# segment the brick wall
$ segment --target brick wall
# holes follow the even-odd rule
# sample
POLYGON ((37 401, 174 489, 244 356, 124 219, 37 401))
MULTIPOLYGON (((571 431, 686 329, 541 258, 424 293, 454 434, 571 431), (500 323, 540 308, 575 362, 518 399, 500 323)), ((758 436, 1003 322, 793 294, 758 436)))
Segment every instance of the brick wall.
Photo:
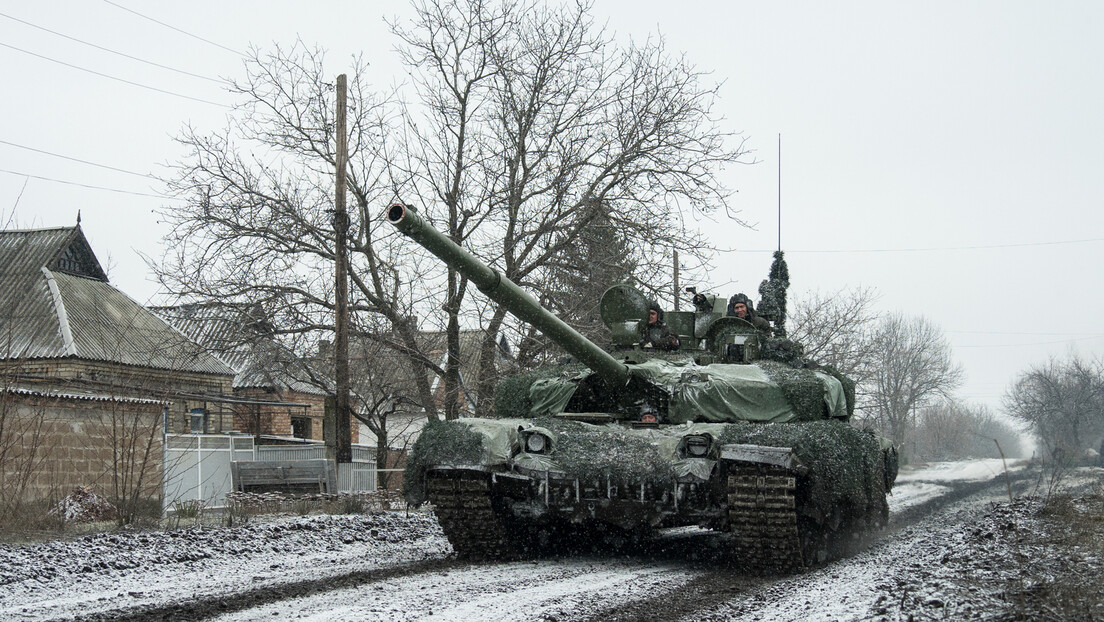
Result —
POLYGON ((56 398, 20 395, 0 390, 0 415, 6 424, 0 436, 0 448, 9 450, 0 461, 0 502, 22 490, 23 501, 47 500, 55 501, 79 486, 91 486, 96 493, 115 499, 118 485, 124 485, 129 497, 135 490, 142 499, 159 499, 161 494, 163 405, 157 404, 138 404, 122 401, 56 398), (128 473, 129 481, 115 481, 124 473, 128 473))
MULTIPOLYGON (((260 401, 279 401, 307 406, 278 406, 243 404, 234 406, 234 431, 252 434, 272 435, 292 437, 292 418, 307 417, 310 421, 310 440, 324 440, 323 431, 323 423, 325 416, 325 396, 291 391, 277 393, 256 388, 235 390, 235 396, 260 401), (257 431, 258 416, 260 421, 260 432, 257 431)), ((350 418, 352 443, 359 443, 359 428, 356 418, 350 418)))
POLYGON ((125 395, 131 397, 171 401, 169 424, 170 433, 190 433, 189 411, 202 407, 207 413, 206 433, 222 433, 234 430, 233 410, 223 403, 178 397, 180 393, 203 395, 229 395, 232 390, 232 376, 131 366, 107 362, 71 358, 67 359, 10 360, 0 362, 0 371, 61 381, 56 386, 63 389, 70 386, 106 393, 125 395))

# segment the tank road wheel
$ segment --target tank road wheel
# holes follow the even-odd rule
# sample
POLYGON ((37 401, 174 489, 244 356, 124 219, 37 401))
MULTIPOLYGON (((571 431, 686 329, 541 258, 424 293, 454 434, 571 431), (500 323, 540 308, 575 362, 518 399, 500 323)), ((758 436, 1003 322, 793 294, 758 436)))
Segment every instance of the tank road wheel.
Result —
POLYGON ((522 535, 510 527, 507 512, 496 501, 491 493, 490 474, 476 471, 459 471, 432 471, 428 474, 426 484, 429 499, 433 505, 439 524, 459 557, 463 559, 509 559, 519 557, 524 549, 515 538, 522 535))
POLYGON ((762 573, 798 572, 827 559, 830 547, 828 534, 816 524, 798 518, 796 499, 797 476, 787 469, 763 465, 730 463, 728 469, 728 529, 733 535, 733 554, 735 562, 762 573))

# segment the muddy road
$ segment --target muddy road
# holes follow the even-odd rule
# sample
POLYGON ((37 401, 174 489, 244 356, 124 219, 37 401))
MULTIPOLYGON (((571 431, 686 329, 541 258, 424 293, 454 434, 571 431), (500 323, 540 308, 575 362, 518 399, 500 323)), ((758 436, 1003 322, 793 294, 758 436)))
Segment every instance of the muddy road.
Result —
POLYGON ((986 593, 959 595, 939 580, 940 569, 974 539, 997 501, 1008 498, 1004 481, 991 475, 963 479, 919 472, 907 476, 891 499, 891 526, 856 554, 802 574, 774 578, 750 576, 723 561, 723 544, 715 533, 692 528, 668 530, 643 543, 606 548, 585 555, 505 563, 458 562, 429 513, 352 516, 284 517, 243 527, 105 534, 62 542, 0 549, 0 618, 34 620, 260 619, 353 620, 817 620, 896 619, 907 612, 941 618, 947 614, 991 610, 994 605, 986 593))

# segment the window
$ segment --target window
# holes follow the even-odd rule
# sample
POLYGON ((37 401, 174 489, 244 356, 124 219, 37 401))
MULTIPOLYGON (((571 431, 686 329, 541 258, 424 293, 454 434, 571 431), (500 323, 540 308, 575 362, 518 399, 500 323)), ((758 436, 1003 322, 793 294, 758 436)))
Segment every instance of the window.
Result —
POLYGON ((292 436, 296 438, 308 439, 312 438, 311 434, 312 420, 308 417, 293 417, 290 419, 292 431, 292 436))
POLYGON ((207 414, 205 408, 194 408, 189 411, 189 432, 193 434, 201 434, 206 433, 207 414))

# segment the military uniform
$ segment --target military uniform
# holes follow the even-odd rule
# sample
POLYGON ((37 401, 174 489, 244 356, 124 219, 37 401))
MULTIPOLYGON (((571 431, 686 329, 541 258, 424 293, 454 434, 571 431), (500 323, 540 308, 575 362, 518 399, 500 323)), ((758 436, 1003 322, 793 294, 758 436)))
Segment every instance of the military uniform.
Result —
POLYGON ((770 337, 772 333, 771 325, 767 320, 757 315, 750 300, 746 295, 741 293, 733 295, 729 300, 728 307, 727 316, 738 317, 734 309, 736 303, 744 303, 747 309, 747 314, 743 319, 751 324, 765 337, 770 337))
POLYGON ((657 321, 651 324, 645 323, 641 324, 640 331, 642 344, 665 350, 677 350, 680 345, 678 338, 669 328, 663 320, 664 314, 663 310, 659 308, 657 304, 653 303, 649 306, 649 311, 653 310, 657 312, 657 321))

